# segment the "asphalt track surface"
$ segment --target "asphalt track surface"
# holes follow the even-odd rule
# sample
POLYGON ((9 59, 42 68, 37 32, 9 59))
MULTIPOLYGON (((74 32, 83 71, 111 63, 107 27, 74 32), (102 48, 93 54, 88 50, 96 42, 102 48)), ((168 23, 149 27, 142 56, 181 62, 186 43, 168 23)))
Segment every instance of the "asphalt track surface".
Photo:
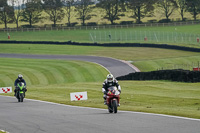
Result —
MULTIPOLYGON (((71 106, 47 102, 27 99, 25 99, 23 103, 18 103, 16 98, 12 97, 0 96, 0 128, 7 131, 11 133, 200 133, 200 120, 173 116, 162 115, 136 112, 120 111, 116 114, 112 114, 108 113, 107 109, 102 109, 90 108, 71 106)), ((106 68, 112 73, 116 76, 121 76, 135 71, 134 69, 125 63, 111 58, 98 57, 86 56, 67 56, 61 55, 57 56, 49 55, 39 55, 5 54, 0 54, 0 57, 17 58, 23 58, 46 59, 56 59, 79 60, 93 62, 100 64, 106 68)))
POLYGON ((193 119, 152 114, 135 112, 120 111, 116 114, 113 113, 111 114, 105 109, 88 108, 82 107, 71 106, 40 101, 34 100, 25 99, 23 103, 18 103, 16 98, 12 97, 0 96, 0 128, 7 131, 11 133, 200 133, 200 119, 193 119))
POLYGON ((0 57, 7 58, 20 58, 37 59, 56 59, 69 60, 73 60, 86 61, 96 63, 102 65, 104 67, 111 73, 116 77, 121 76, 128 75, 126 74, 132 73, 136 71, 139 71, 134 66, 126 62, 111 58, 106 57, 90 56, 86 56, 68 55, 39 55, 21 54, 0 54, 0 57))

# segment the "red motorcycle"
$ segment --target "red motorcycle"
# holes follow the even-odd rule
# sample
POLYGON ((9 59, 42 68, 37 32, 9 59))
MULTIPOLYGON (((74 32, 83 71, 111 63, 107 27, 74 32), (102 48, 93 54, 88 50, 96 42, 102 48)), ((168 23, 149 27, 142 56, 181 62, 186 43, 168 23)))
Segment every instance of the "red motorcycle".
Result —
POLYGON ((117 109, 120 97, 120 93, 117 88, 118 87, 112 86, 108 88, 107 99, 107 104, 109 113, 114 113, 112 112, 117 113, 117 109))

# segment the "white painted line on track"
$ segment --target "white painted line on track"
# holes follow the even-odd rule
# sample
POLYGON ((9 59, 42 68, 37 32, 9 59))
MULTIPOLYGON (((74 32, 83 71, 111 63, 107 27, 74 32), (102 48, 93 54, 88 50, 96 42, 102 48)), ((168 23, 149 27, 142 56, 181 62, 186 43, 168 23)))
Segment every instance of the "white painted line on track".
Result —
POLYGON ((10 133, 4 130, 2 130, 0 129, 1 132, 10 133))
POLYGON ((137 72, 141 72, 137 67, 127 61, 123 60, 118 60, 120 61, 127 64, 128 65, 132 68, 137 72))
MULTIPOLYGON (((181 119, 193 121, 199 121, 200 123, 200 119, 190 118, 186 117, 176 116, 161 114, 149 113, 142 112, 126 111, 119 110, 119 112, 129 113, 138 114, 148 115, 157 116, 172 118, 181 119)), ((62 104, 56 103, 45 101, 37 100, 33 99, 29 99, 25 98, 26 100, 38 102, 50 104, 62 106, 67 107, 80 108, 89 109, 98 110, 102 110, 107 111, 107 109, 96 108, 88 107, 75 106, 62 104)), ((5 97, 16 98, 11 96, 6 96, 0 95, 1 96, 5 97)))

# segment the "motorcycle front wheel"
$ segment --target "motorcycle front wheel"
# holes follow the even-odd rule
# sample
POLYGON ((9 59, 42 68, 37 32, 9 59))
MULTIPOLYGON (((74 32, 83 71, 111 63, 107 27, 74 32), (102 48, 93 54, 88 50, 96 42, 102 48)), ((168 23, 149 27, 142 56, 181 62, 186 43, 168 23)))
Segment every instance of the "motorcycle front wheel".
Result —
POLYGON ((23 102, 24 97, 23 93, 20 93, 20 99, 19 97, 21 103, 22 102, 23 102))
POLYGON ((117 113, 117 100, 113 100, 113 104, 111 105, 113 105, 113 109, 114 113, 117 113))

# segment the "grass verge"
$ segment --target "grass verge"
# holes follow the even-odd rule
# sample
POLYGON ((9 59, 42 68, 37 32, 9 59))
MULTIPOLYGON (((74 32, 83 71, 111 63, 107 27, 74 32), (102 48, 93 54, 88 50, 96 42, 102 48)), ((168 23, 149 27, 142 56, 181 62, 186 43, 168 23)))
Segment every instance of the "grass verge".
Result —
POLYGON ((24 77, 26 81, 29 86, 34 85, 42 85, 42 86, 54 84, 72 83, 77 82, 95 82, 104 80, 105 76, 109 73, 103 68, 99 65, 92 63, 77 61, 54 60, 50 60, 26 59, 9 59, 0 58, 1 65, 0 68, 0 86, 13 86, 14 82, 17 77, 17 76, 20 72, 24 77))

